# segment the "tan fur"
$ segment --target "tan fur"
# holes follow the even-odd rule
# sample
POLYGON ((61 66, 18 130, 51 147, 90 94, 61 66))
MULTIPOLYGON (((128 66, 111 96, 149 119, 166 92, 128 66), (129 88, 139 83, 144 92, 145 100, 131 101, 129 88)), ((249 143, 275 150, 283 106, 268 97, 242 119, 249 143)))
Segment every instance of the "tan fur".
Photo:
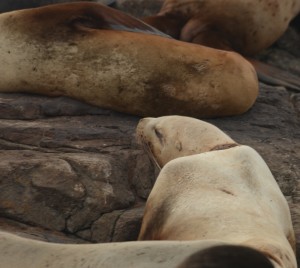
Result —
POLYGON ((114 268, 118 267, 131 268, 173 268, 180 264, 185 258, 198 251, 204 249, 217 245, 225 245, 217 241, 187 241, 183 242, 175 241, 158 241, 128 242, 78 245, 48 243, 19 237, 5 232, 0 232, 0 266, 4 268, 65 268, 69 267, 76 268, 114 268))
MULTIPOLYGON (((167 22, 169 18, 176 17, 176 21, 183 21, 181 28, 178 35, 180 40, 197 43, 222 49, 232 49, 246 55, 253 55, 266 48, 276 41, 284 32, 287 28, 289 23, 300 11, 300 0, 165 0, 163 7, 159 13, 159 17, 156 24, 154 18, 148 21, 151 24, 155 24, 156 27, 164 29, 164 17, 167 22)), ((175 27, 171 24, 169 28, 175 27)), ((179 32, 174 30, 169 32, 179 32)))
MULTIPOLYGON (((182 117, 170 117, 170 124, 167 123, 168 117, 154 119, 147 119, 141 126, 147 134, 150 129, 162 125, 165 140, 171 142, 163 144, 168 148, 163 148, 157 140, 154 135, 144 135, 144 140, 158 147, 151 152, 157 161, 163 163, 167 162, 161 171, 147 201, 142 226, 138 240, 191 240, 214 239, 227 243, 238 244, 252 247, 262 252, 279 267, 290 268, 297 268, 294 251, 295 241, 289 208, 285 199, 265 162, 256 151, 247 146, 237 146, 228 149, 203 152, 199 154, 182 157, 183 151, 177 152, 173 149, 174 133, 184 132, 177 137, 183 137, 184 142, 197 146, 201 151, 206 144, 201 144, 204 140, 201 130, 207 123, 182 117), (159 148, 171 151, 173 155, 168 163, 164 155, 160 161, 161 156, 159 148), (197 129, 199 130, 191 136, 183 134, 188 132, 188 124, 190 124, 190 132, 197 129), (172 125, 172 122, 182 122, 186 120, 186 124, 176 124, 172 125)), ((220 144, 228 141, 228 136, 212 128, 212 131, 207 131, 209 145, 214 137, 220 138, 220 144)), ((193 150, 187 149, 186 153, 194 154, 193 150)))
POLYGON ((237 145, 235 141, 219 129, 213 125, 203 121, 189 117, 179 116, 163 116, 165 117, 153 118, 145 118, 141 119, 137 127, 136 134, 139 141, 147 147, 149 148, 159 166, 162 167, 168 162, 176 158, 205 152, 218 149, 223 146, 228 146, 237 145))
POLYGON ((0 14, 0 51, 0 65, 4 67, 0 76, 0 92, 23 92, 43 94, 51 96, 69 96, 101 107, 143 116, 155 116, 173 114, 179 114, 197 117, 213 117, 240 114, 246 111, 253 105, 258 93, 258 84, 256 74, 251 64, 237 54, 186 43, 150 34, 104 29, 109 23, 109 8, 93 3, 71 3, 0 14))

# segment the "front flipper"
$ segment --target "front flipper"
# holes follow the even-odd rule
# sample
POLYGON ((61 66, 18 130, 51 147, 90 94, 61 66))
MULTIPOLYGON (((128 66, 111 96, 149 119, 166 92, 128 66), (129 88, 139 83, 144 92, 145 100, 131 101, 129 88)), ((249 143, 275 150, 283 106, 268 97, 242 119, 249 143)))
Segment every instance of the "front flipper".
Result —
MULTIPOLYGON (((149 34, 157 35, 163 37, 169 38, 171 37, 153 27, 145 23, 140 20, 120 11, 100 4, 84 3, 80 3, 78 6, 77 14, 72 18, 71 23, 76 26, 94 29, 105 29, 123 31, 135 32, 149 34)), ((76 8, 75 3, 73 3, 75 9, 76 8)))

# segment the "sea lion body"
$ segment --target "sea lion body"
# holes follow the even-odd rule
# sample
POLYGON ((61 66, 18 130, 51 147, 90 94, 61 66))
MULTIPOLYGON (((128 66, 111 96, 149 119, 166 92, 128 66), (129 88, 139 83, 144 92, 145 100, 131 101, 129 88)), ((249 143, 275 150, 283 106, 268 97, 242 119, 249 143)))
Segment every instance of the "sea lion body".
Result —
POLYGON ((180 268, 195 267, 189 265, 192 263, 200 268, 215 267, 225 267, 230 267, 251 268, 255 267, 264 268, 274 268, 271 263, 263 254, 248 247, 233 246, 217 241, 149 241, 129 242, 80 245, 70 245, 49 243, 23 238, 4 232, 0 232, 0 247, 1 267, 18 268, 52 268, 63 267, 86 268, 90 267, 97 268, 112 268, 119 267, 142 268, 180 268), (220 266, 211 266, 214 263, 220 266))
POLYGON ((1 51, 0 64, 4 67, 0 76, 0 92, 23 92, 43 94, 51 96, 63 95, 78 99, 97 106, 131 114, 146 116, 154 116, 172 114, 180 114, 198 117, 209 117, 233 115, 245 112, 253 105, 258 93, 258 85, 256 73, 251 64, 235 53, 216 50, 151 34, 146 34, 137 28, 132 32, 128 32, 128 28, 119 23, 115 28, 111 20, 117 18, 118 14, 99 4, 87 3, 71 3, 5 13, 0 15, 0 47, 1 51))
MULTIPOLYGON (((230 244, 235 244, 253 247, 263 253, 272 261, 275 267, 297 268, 294 251, 295 240, 289 208, 287 203, 268 167, 264 161, 255 150, 247 146, 237 144, 233 147, 221 150, 212 150, 208 147, 206 153, 204 144, 199 146, 201 153, 197 154, 189 149, 190 156, 180 157, 183 153, 168 149, 174 153, 169 162, 161 161, 164 165, 147 200, 142 226, 138 240, 217 240, 230 244)), ((198 128, 199 139, 186 138, 182 143, 196 144, 204 140, 201 136, 206 125, 197 120, 180 117, 171 116, 169 120, 185 121, 191 125, 191 129, 196 130, 195 124, 201 124, 198 128)), ((172 124, 162 124, 164 140, 172 140, 164 145, 171 147, 175 132, 185 131, 186 126, 181 128, 179 123, 172 128, 172 124)), ((147 133, 149 129, 145 125, 155 128, 160 125, 160 119, 149 119, 141 125, 147 133)), ((152 135, 145 136, 144 142, 159 143, 152 135)), ((210 135, 212 141, 214 137, 220 137, 219 131, 212 130, 206 133, 210 135)), ((151 151, 158 163, 161 155, 158 149, 151 151)), ((229 140, 225 135, 219 139, 219 145, 229 140)), ((169 117, 162 117, 161 121, 165 123, 169 117)), ((182 146, 182 151, 189 147, 182 146)), ((207 136, 207 141, 212 143, 207 136)), ((195 132, 194 137, 198 137, 195 132)))
POLYGON ((140 234, 138 240, 217 240, 230 244, 237 244, 252 247, 264 253, 281 267, 296 268, 296 259, 291 245, 295 244, 294 235, 288 205, 271 173, 263 160, 253 149, 247 146, 237 146, 233 148, 178 158, 167 163, 161 171, 148 198, 140 234))
POLYGON ((278 39, 286 30, 290 22, 300 11, 300 0, 196 0, 192 1, 188 0, 166 0, 163 5, 157 17, 146 18, 145 21, 168 33, 174 33, 180 40, 192 42, 217 48, 237 51, 244 55, 253 55, 268 47, 278 39))
POLYGON ((21 237, 4 232, 0 232, 0 253, 1 267, 6 268, 54 268, 63 267, 86 268, 90 267, 97 268, 112 268, 119 267, 142 268, 151 268, 155 267, 160 268, 172 267, 177 267, 184 259, 200 250, 214 246, 227 245, 218 241, 153 241, 127 242, 80 245, 60 244, 43 242, 21 237))

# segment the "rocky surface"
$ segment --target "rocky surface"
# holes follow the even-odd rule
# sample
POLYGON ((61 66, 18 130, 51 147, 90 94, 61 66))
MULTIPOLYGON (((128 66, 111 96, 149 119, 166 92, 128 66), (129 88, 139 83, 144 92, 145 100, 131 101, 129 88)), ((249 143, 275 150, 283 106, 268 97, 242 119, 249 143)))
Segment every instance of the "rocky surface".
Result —
POLYGON ((139 119, 134 117, 103 110, 66 98, 49 98, 42 96, 33 96, 18 94, 0 94, 0 112, 1 116, 0 125, 0 171, 0 210, 2 216, 25 223, 67 233, 75 234, 90 241, 112 241, 116 239, 135 239, 142 213, 140 208, 150 192, 154 179, 154 170, 147 157, 135 141, 135 127, 139 119), (99 228, 101 224, 107 232, 106 236, 99 228), (117 228, 124 228, 125 232, 121 235, 117 228), (135 224, 136 230, 132 231, 131 226, 135 224), (128 217, 128 227, 124 221, 128 217))
MULTIPOLYGON (((135 139, 135 129, 139 118, 94 107, 66 98, 49 98, 44 96, 21 94, 0 94, 0 228, 26 236, 52 242, 75 243, 121 241, 136 239, 143 211, 144 204, 154 182, 157 172, 135 139)), ((260 94, 253 108, 248 112, 240 116, 207 120, 226 132, 239 143, 250 145, 261 154, 269 166, 290 205, 297 239, 298 257, 300 252, 300 92, 289 90, 283 87, 272 87, 260 83, 260 94)), ((300 76, 299 29, 290 27, 286 34, 271 48, 263 52, 259 57, 265 61, 300 76)), ((115 7, 135 15, 148 15, 157 11, 161 1, 124 0, 115 2, 115 7)))

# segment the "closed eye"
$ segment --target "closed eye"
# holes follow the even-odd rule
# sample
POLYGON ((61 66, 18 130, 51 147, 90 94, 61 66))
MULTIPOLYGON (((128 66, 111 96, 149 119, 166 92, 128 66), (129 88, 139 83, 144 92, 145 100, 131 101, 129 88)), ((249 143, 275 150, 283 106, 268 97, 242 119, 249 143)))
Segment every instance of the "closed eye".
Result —
POLYGON ((164 140, 163 136, 159 130, 155 128, 154 131, 161 144, 165 143, 164 142, 164 140))

